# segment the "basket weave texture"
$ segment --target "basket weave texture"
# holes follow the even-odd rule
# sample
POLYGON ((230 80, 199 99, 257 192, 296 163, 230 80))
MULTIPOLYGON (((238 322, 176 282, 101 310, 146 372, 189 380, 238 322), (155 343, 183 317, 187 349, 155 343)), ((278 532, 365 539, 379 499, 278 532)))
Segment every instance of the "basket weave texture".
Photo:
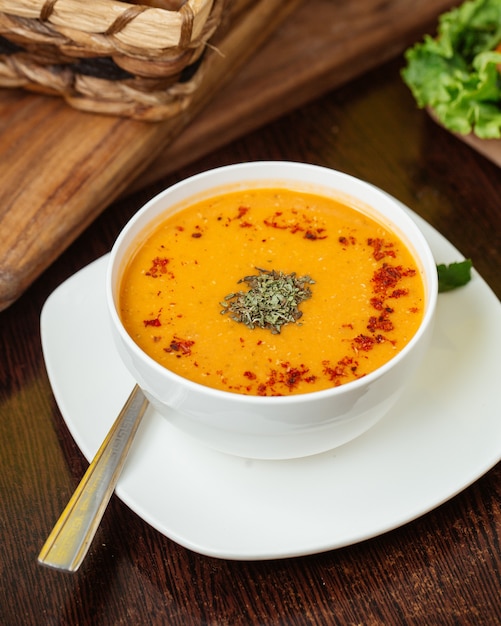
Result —
POLYGON ((0 0, 0 87, 19 87, 43 93, 63 96, 71 106, 86 111, 116 115, 151 121, 174 117, 189 106, 191 98, 203 76, 203 56, 208 41, 218 28, 222 19, 224 0, 144 0, 149 4, 136 4, 126 1, 106 0, 0 0))

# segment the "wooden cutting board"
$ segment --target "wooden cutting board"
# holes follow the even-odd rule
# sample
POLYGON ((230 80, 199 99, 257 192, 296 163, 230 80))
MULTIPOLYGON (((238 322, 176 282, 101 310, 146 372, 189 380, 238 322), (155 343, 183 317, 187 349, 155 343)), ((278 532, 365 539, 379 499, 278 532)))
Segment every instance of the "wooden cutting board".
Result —
POLYGON ((303 1, 262 0, 253 3, 248 11, 217 44, 218 51, 211 54, 210 70, 193 105, 180 119, 158 123, 149 123, 84 113, 71 109, 60 99, 10 90, 0 90, 0 311, 16 300, 31 283, 111 202, 128 190, 147 184, 235 138, 279 116, 395 56, 434 26, 438 14, 458 3, 450 0, 356 0, 309 0, 303 1))

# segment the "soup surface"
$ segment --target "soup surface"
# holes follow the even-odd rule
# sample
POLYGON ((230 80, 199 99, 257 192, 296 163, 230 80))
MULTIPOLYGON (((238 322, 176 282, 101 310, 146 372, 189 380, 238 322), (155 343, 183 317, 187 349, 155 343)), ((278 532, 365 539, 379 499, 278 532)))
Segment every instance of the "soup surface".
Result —
POLYGON ((424 296, 423 280, 412 255, 397 235, 363 213, 330 198, 283 189, 256 189, 226 193, 190 206, 167 217, 138 247, 123 274, 118 305, 123 324, 136 343, 157 362, 179 375, 210 387, 237 393, 257 395, 288 395, 322 390, 361 378, 388 361, 411 340, 423 318, 424 296), (270 328, 235 320, 239 318, 231 308, 239 297, 244 309, 253 284, 239 281, 248 276, 269 276, 272 271, 279 284, 303 296, 290 322, 270 328))

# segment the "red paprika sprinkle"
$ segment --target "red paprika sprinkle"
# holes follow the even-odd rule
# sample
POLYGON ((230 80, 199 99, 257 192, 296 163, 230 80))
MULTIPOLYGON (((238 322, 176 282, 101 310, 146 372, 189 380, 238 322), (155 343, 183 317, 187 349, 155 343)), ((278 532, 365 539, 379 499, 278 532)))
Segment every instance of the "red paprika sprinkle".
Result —
POLYGON ((353 340, 357 348, 364 351, 368 351, 372 349, 376 343, 380 343, 385 339, 380 335, 375 337, 371 337, 363 334, 360 334, 353 340))
POLYGON ((416 275, 416 270, 413 268, 408 268, 407 270, 403 271, 402 270, 402 275, 408 277, 412 277, 416 275))
POLYGON ((155 278, 160 274, 167 274, 167 266, 169 262, 169 259, 164 257, 156 257, 152 260, 152 264, 150 268, 146 273, 146 275, 155 278))
POLYGON ((344 246, 353 245, 357 244, 356 243, 356 238, 353 236, 348 237, 344 236, 340 236, 337 241, 344 246))
POLYGON ((380 298, 374 297, 370 299, 371 306, 378 311, 382 310, 384 305, 384 301, 383 298, 380 298))
POLYGON ((164 347, 164 351, 169 353, 174 352, 184 355, 189 356, 191 353, 191 348, 195 343, 195 341, 183 339, 176 336, 174 336, 169 345, 169 347, 165 348, 164 347))
POLYGON ((392 291, 392 293, 388 296, 391 298, 397 299, 404 296, 408 295, 409 291, 406 289, 396 289, 392 291))
POLYGON ((322 233, 324 229, 316 229, 316 231, 311 230, 307 230, 304 236, 304 238, 308 239, 309 240, 326 239, 328 235, 324 235, 320 234, 322 233))
MULTIPOLYGON (((302 364, 298 367, 291 366, 289 362, 285 362, 280 365, 285 371, 279 375, 279 382, 286 385, 290 389, 296 386, 303 380, 307 380, 305 376, 309 371, 309 368, 302 364)), ((307 379, 311 380, 311 376, 307 379)))
POLYGON ((372 280, 374 284, 374 289, 375 293, 384 293, 394 288, 402 277, 402 268, 399 266, 397 267, 384 263, 381 268, 375 271, 372 280))
MULTIPOLYGON (((346 367, 349 366, 354 366, 356 370, 357 366, 358 368, 358 364, 352 357, 346 356, 339 360, 337 364, 342 365, 346 367)), ((353 367, 349 368, 353 370, 353 367)))
POLYGON ((373 255, 374 259, 379 261, 388 256, 395 258, 396 255, 393 249, 394 245, 393 243, 385 243, 384 239, 378 238, 368 238, 367 242, 369 246, 373 247, 373 255))
POLYGON ((279 224, 276 218, 280 216, 282 213, 277 211, 271 219, 265 219, 264 222, 265 225, 276 229, 286 230, 288 228, 287 224, 285 224, 279 225, 279 224))
POLYGON ((330 381, 339 384, 339 379, 346 376, 345 368, 341 365, 337 365, 333 367, 328 365, 329 361, 323 361, 324 366, 323 373, 327 376, 330 381))
POLYGON ((147 320, 143 320, 144 326, 146 327, 150 326, 153 327, 157 327, 161 326, 161 323, 158 317, 153 319, 147 320))
POLYGON ((240 219, 249 212, 249 207, 241 206, 239 206, 238 210, 238 214, 236 219, 240 219))
POLYGON ((387 332, 392 331, 394 328, 393 322, 384 314, 383 314, 378 317, 372 315, 369 319, 369 322, 366 328, 372 332, 379 330, 387 332))

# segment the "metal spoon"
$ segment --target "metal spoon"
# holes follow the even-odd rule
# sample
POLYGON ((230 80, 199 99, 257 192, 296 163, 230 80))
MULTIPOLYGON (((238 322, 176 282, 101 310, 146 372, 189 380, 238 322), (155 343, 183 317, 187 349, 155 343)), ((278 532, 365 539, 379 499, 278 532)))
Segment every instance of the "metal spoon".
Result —
POLYGON ((60 570, 73 572, 78 569, 87 553, 116 485, 140 422, 148 405, 148 401, 138 386, 136 385, 91 463, 81 481, 46 541, 38 557, 38 563, 60 570))

